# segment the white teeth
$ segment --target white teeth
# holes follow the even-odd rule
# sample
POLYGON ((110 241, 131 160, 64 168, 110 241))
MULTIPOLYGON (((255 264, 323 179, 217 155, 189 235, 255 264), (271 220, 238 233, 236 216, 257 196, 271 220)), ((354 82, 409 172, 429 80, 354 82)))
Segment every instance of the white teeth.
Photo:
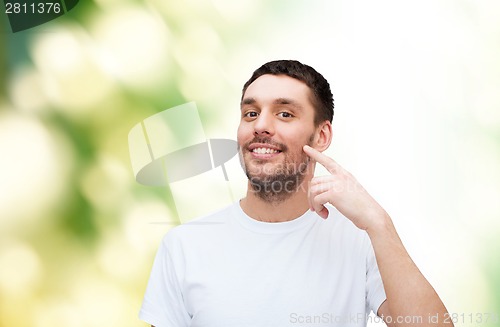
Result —
POLYGON ((270 154, 279 152, 280 151, 268 148, 256 148, 252 150, 252 152, 260 154, 270 154))

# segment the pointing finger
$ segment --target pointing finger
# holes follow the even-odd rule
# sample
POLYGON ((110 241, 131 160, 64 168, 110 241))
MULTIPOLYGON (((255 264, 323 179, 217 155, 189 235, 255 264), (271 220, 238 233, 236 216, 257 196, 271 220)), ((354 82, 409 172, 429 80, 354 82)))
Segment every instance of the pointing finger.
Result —
POLYGON ((314 160, 322 165, 331 173, 332 173, 338 168, 338 164, 331 158, 311 147, 307 145, 303 146, 303 151, 310 157, 314 160))

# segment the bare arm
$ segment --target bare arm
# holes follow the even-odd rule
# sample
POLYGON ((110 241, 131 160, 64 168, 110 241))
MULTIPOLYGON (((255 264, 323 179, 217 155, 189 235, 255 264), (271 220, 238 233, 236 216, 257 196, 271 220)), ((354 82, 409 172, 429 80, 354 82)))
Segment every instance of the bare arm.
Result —
MULTIPOLYGON (((415 325, 454 326, 447 315, 446 308, 436 292, 417 267, 405 249, 388 215, 384 215, 376 219, 377 223, 368 228, 367 232, 371 239, 380 273, 383 281, 387 299, 380 308, 378 314, 383 317, 386 322, 394 322, 399 320, 408 322, 415 325)), ((388 324, 395 326, 399 324, 388 324)))
POLYGON ((357 227, 366 231, 372 243, 386 294, 387 300, 380 306, 378 314, 391 326, 453 326, 452 322, 445 321, 447 310, 434 289, 422 274, 412 260, 403 245, 388 214, 366 191, 353 176, 339 165, 332 159, 310 147, 304 146, 304 152, 327 169, 332 175, 312 178, 309 191, 309 201, 311 209, 315 211, 323 218, 328 217, 328 211, 324 205, 328 202, 335 206, 340 212, 354 223, 357 227), (438 314, 438 322, 429 319, 438 314))

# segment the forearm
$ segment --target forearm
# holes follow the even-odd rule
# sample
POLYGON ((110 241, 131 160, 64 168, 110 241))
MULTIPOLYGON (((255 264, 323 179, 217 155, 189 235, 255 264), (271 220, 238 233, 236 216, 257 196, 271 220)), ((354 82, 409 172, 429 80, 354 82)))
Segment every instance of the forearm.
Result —
POLYGON ((446 319, 445 321, 447 311, 443 303, 433 288, 416 266, 404 247, 399 237, 389 216, 385 212, 377 217, 377 223, 370 227, 367 231, 373 246, 377 262, 386 293, 389 312, 392 317, 416 317, 415 320, 421 318, 419 325, 445 326, 453 326, 453 324, 446 319), (437 316, 439 317, 438 321, 429 318, 437 316))
POLYGON ((331 158, 308 146, 304 146, 304 152, 310 157, 325 167, 331 174, 327 176, 315 177, 311 180, 309 187, 309 202, 311 209, 317 212, 323 218, 327 217, 324 204, 329 202, 360 229, 366 230, 371 240, 387 297, 387 301, 379 307, 379 313, 389 314, 393 317, 414 317, 423 319, 418 325, 427 325, 436 326, 443 325, 454 326, 451 322, 445 325, 446 309, 435 291, 418 269, 406 251, 388 215, 357 181, 353 176, 339 165, 331 158), (438 315, 439 324, 428 318, 438 315))

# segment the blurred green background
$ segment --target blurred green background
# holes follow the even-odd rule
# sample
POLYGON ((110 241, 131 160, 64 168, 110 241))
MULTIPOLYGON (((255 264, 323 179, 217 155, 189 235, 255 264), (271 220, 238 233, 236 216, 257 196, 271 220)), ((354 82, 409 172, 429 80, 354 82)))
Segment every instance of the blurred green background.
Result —
MULTIPOLYGON (((460 314, 458 326, 500 326, 480 313, 500 313, 500 33, 500 2, 493 0, 427 0, 409 3, 361 0, 305 1, 156 0, 142 1, 97 0, 80 2, 71 12, 51 22, 23 32, 12 33, 2 12, 0 39, 0 327, 88 326, 145 326, 137 318, 155 251, 163 234, 180 221, 174 197, 205 209, 201 196, 208 193, 213 208, 224 204, 208 183, 164 188, 142 186, 135 182, 130 163, 127 136, 132 127, 149 116, 174 106, 195 100, 207 138, 235 138, 241 87, 255 68, 272 59, 297 59, 314 67, 330 81, 335 96, 334 141, 328 153, 354 174, 390 213, 410 254, 441 296, 450 312, 460 314)), ((234 198, 243 197, 246 183, 235 159, 227 166, 234 198)))

